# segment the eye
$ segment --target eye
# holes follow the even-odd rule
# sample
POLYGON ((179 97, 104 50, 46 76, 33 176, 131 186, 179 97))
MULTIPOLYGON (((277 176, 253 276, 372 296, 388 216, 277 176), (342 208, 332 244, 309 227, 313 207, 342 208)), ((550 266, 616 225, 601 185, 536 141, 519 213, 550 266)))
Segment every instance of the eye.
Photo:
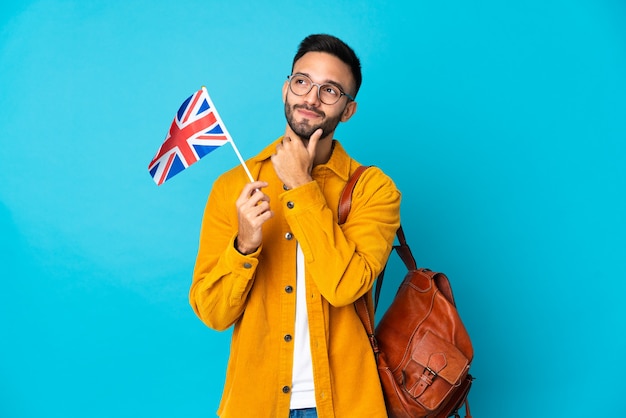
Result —
POLYGON ((341 93, 338 88, 335 87, 327 84, 322 86, 322 91, 326 94, 334 96, 340 95, 341 93))
POLYGON ((300 86, 307 86, 311 83, 309 81, 306 77, 300 76, 294 76, 293 81, 296 84, 300 86))

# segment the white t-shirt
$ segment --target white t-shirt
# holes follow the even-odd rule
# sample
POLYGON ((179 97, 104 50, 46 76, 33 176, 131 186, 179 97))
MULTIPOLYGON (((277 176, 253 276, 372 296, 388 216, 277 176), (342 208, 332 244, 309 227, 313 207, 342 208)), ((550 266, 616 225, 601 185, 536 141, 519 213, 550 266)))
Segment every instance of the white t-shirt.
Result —
POLYGON ((310 339, 307 308, 304 264, 304 256, 298 243, 297 248, 296 283, 296 314, 295 321, 294 354, 292 377, 292 389, 290 405, 290 409, 298 409, 311 408, 316 406, 310 343, 310 339))

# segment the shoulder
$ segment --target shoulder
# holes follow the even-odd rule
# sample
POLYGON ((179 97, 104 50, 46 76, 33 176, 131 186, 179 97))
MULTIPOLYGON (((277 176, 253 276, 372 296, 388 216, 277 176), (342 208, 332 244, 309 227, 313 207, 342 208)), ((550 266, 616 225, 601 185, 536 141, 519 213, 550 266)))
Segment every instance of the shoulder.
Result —
MULTIPOLYGON (((334 140, 333 158, 337 161, 336 165, 340 165, 346 168, 345 174, 347 181, 362 165, 367 167, 358 180, 357 186, 360 184, 371 183, 375 186, 377 185, 395 188, 395 185, 392 179, 379 167, 375 165, 363 164, 352 157, 338 140, 334 140)), ((344 169, 338 169, 339 173, 344 169)))
MULTIPOLYGON (((368 166, 362 173, 352 190, 352 205, 353 211, 370 210, 374 210, 378 213, 382 211, 393 213, 398 212, 401 200, 401 194, 394 182, 382 169, 376 166, 368 166)), ((358 164, 350 170, 352 175, 358 168, 358 164)))
POLYGON ((221 174, 214 182, 211 189, 211 194, 228 194, 229 191, 233 192, 240 191, 249 180, 242 166, 236 166, 221 174))
MULTIPOLYGON (((359 179, 355 187, 355 193, 359 193, 372 194, 378 191, 383 191, 389 193, 400 193, 391 177, 386 174, 382 169, 373 165, 367 167, 359 179)), ((358 162, 357 164, 351 171, 351 176, 359 166, 358 162)))
POLYGON ((366 202, 373 198, 383 198, 386 200, 400 200, 400 193, 391 177, 386 174, 381 168, 375 165, 363 164, 358 161, 349 155, 339 141, 335 140, 333 155, 338 163, 336 169, 338 173, 344 172, 346 184, 360 167, 366 166, 353 189, 352 195, 353 199, 366 202))

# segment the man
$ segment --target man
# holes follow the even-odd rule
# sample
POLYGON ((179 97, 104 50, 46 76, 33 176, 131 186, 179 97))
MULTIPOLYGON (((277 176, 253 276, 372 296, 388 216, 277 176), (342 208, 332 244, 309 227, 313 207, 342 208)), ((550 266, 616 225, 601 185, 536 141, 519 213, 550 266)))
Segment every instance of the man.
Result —
POLYGON ((190 294, 190 303, 200 319, 211 328, 221 330, 234 326, 225 386, 218 413, 223 418, 318 417, 322 418, 387 417, 375 361, 368 339, 352 303, 370 291, 390 252, 399 222, 400 194, 391 180, 378 167, 367 170, 355 187, 350 215, 344 226, 337 225, 337 208, 340 195, 349 177, 359 166, 332 137, 338 123, 349 121, 358 107, 354 100, 361 84, 360 62, 353 50, 339 39, 328 35, 311 35, 302 41, 293 62, 292 71, 282 89, 287 124, 285 134, 247 163, 255 181, 250 183, 242 168, 238 167, 224 174, 215 182, 207 203, 202 224, 199 249, 190 294))

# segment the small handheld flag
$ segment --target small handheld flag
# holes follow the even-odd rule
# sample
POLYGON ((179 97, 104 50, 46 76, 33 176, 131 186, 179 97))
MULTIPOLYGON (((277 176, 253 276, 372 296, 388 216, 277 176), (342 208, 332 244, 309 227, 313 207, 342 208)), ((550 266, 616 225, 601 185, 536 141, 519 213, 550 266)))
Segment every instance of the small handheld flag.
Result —
POLYGON ((147 168, 156 184, 160 185, 188 167, 209 153, 225 144, 230 142, 250 180, 254 181, 250 173, 210 98, 204 86, 184 101, 175 116, 164 142, 147 168))

